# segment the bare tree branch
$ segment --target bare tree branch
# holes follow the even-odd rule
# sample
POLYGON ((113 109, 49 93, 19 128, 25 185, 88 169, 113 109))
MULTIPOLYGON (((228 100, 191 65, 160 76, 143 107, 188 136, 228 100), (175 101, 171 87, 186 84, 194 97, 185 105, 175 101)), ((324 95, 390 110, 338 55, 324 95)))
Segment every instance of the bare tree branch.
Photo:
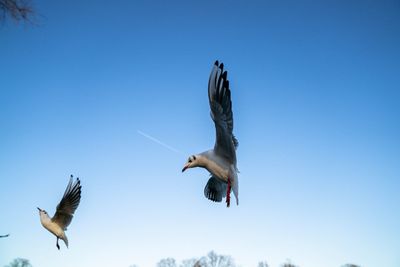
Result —
POLYGON ((18 22, 20 21, 24 21, 32 23, 32 18, 34 14, 34 11, 32 7, 32 3, 31 0, 0 0, 0 21, 5 21, 6 17, 8 16, 12 18, 14 20, 18 22))

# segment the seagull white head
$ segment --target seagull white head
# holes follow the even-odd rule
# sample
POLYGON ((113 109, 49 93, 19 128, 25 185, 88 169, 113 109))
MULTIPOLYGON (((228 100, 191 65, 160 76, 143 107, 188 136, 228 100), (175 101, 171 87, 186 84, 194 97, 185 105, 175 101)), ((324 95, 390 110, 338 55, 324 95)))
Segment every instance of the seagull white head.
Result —
POLYGON ((182 170, 183 173, 186 169, 191 168, 197 167, 200 166, 200 157, 202 156, 198 155, 193 155, 189 157, 186 164, 184 166, 182 170))
POLYGON ((49 217, 48 213, 44 210, 43 210, 38 207, 37 208, 39 211, 39 216, 42 218, 47 218, 45 217, 49 218, 49 217))

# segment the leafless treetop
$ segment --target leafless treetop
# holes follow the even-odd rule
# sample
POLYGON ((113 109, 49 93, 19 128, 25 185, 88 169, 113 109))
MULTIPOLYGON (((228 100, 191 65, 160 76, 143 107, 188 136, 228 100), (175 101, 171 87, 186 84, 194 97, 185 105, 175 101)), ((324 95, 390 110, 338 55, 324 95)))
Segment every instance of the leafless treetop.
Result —
POLYGON ((31 22, 31 19, 34 13, 31 0, 0 0, 0 21, 4 21, 6 18, 8 16, 18 22, 20 21, 24 21, 31 22))

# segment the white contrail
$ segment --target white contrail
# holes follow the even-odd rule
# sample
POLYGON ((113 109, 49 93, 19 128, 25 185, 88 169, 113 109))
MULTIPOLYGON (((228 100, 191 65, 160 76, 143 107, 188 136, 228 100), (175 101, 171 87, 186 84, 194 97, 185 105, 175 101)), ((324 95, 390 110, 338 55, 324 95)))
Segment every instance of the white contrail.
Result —
POLYGON ((180 151, 170 146, 155 138, 139 130, 137 130, 137 133, 151 140, 156 143, 157 143, 170 150, 176 153, 183 155, 183 152, 180 151))

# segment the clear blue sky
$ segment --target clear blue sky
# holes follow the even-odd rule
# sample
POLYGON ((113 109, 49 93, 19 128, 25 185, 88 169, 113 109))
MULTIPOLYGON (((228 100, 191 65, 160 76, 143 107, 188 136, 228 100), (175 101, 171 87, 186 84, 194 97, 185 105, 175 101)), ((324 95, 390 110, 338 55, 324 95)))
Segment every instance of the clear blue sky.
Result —
POLYGON ((0 234, 11 233, 9 239, 0 239, 0 267, 17 257, 28 258, 35 267, 128 266, 135 263, 142 267, 154 266, 159 259, 166 257, 181 259, 204 255, 211 250, 231 255, 244 267, 256 266, 258 261, 265 260, 275 267, 289 258, 302 267, 335 267, 351 262, 367 267, 400 267, 400 87, 400 1, 178 1, 37 1, 35 5, 40 25, 17 25, 9 20, 0 27, 0 211, 0 234), (212 64, 217 59, 223 61, 228 69, 231 86, 236 135, 239 141, 238 164, 240 171, 240 205, 228 209, 222 204, 214 204, 203 197, 203 189, 208 177, 206 170, 196 169, 182 174, 181 169, 188 156, 212 147, 214 143, 214 127, 209 115, 207 84, 212 64), (53 213, 71 174, 81 177, 83 188, 82 200, 68 231, 70 248, 55 249, 55 238, 40 225, 37 206, 53 213), (153 136, 184 153, 175 153, 138 134, 138 130, 153 136))

